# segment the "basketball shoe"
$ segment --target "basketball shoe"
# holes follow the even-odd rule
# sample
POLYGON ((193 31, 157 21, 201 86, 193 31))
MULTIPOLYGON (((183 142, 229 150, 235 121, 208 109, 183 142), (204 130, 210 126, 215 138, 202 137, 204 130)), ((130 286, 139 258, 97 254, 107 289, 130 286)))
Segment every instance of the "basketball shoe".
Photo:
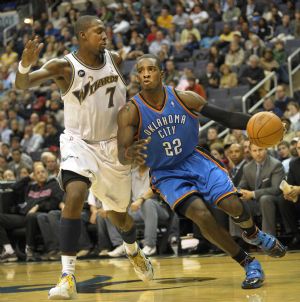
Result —
POLYGON ((255 259, 249 263, 246 264, 244 268, 246 272, 246 277, 241 286, 242 286, 243 289, 253 289, 261 287, 264 281, 264 273, 260 264, 258 260, 255 259))
POLYGON ((152 280, 154 275, 154 273, 152 265, 150 261, 145 255, 139 246, 138 249, 135 255, 130 255, 126 253, 127 256, 129 260, 132 264, 137 275, 142 281, 147 282, 152 280))
POLYGON ((68 300, 75 299, 77 296, 76 281, 74 275, 64 273, 60 278, 56 286, 50 289, 49 293, 48 294, 48 299, 51 300, 68 300))
POLYGON ((264 232, 261 231, 261 230, 257 230, 259 231, 252 237, 247 237, 245 232, 242 233, 242 236, 245 241, 250 244, 255 245, 259 247, 268 255, 272 257, 282 257, 285 255, 286 251, 286 247, 283 246, 280 241, 273 236, 264 232))

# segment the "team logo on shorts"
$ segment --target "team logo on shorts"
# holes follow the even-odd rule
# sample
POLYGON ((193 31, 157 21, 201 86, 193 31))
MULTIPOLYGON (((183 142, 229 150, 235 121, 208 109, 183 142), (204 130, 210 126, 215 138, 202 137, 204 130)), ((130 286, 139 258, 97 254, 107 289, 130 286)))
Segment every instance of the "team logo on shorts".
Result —
POLYGON ((83 70, 79 70, 78 73, 79 78, 80 77, 84 77, 85 73, 85 71, 83 70))

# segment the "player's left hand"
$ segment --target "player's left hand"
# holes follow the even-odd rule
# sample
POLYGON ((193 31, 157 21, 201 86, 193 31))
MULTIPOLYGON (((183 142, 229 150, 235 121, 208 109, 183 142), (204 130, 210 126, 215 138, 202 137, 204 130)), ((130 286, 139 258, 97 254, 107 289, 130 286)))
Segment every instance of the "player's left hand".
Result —
POLYGON ((147 149, 147 145, 150 143, 151 139, 149 136, 147 139, 141 139, 134 142, 131 146, 126 149, 125 156, 126 159, 130 159, 132 162, 132 164, 140 165, 144 165, 146 161, 147 155, 145 153, 147 149))

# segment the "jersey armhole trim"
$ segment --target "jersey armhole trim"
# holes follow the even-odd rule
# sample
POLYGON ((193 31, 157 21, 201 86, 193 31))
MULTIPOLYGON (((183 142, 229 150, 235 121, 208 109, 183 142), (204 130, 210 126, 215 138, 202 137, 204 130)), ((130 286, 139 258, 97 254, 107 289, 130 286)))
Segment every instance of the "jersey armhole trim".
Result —
POLYGON ((176 98, 179 103, 188 114, 197 119, 200 117, 198 116, 191 111, 184 103, 180 98, 178 94, 174 88, 172 88, 174 94, 176 98))
POLYGON ((75 68, 73 64, 69 58, 65 57, 64 58, 65 60, 69 62, 72 69, 72 75, 70 83, 67 89, 64 93, 61 93, 62 97, 66 95, 70 90, 73 84, 75 77, 75 68))
POLYGON ((132 97, 129 101, 135 106, 138 112, 139 118, 138 127, 136 128, 138 128, 137 132, 134 137, 135 139, 139 139, 140 138, 140 134, 142 125, 142 118, 140 110, 138 105, 135 99, 133 98, 132 97))
POLYGON ((127 87, 127 85, 123 76, 120 70, 119 69, 119 68, 116 64, 110 51, 107 51, 109 55, 113 65, 121 79, 125 86, 127 87))

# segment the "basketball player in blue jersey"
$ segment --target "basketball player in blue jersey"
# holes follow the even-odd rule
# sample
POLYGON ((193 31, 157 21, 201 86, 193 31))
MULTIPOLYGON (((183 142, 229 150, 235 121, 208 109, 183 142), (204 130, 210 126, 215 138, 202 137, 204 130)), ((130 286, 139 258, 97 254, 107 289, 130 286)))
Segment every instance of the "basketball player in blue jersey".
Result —
POLYGON ((117 148, 117 116, 119 109, 126 103, 126 87, 117 66, 121 61, 121 56, 106 50, 107 38, 103 22, 94 16, 82 16, 77 20, 74 30, 79 42, 79 49, 74 53, 69 54, 64 57, 51 60, 36 71, 30 72, 31 65, 36 63, 43 45, 39 43, 37 38, 27 43, 23 52, 16 78, 16 87, 22 89, 37 86, 52 78, 60 89, 64 106, 64 116, 65 130, 60 139, 61 162, 60 169, 61 186, 66 191, 65 206, 62 212, 60 231, 60 245, 62 253, 62 274, 58 284, 49 291, 49 299, 74 299, 77 294, 74 273, 81 224, 80 220, 82 208, 89 188, 99 200, 101 200, 110 220, 119 230, 124 241, 124 249, 137 274, 142 280, 147 281, 153 279, 153 270, 150 262, 136 243, 136 230, 132 218, 126 213, 130 201, 131 183, 131 165, 124 166, 118 161, 117 148))
POLYGON ((163 74, 159 59, 152 55, 144 55, 137 60, 136 66, 141 89, 140 93, 134 96, 120 111, 118 117, 118 135, 119 161, 124 164, 145 164, 150 167, 152 188, 159 193, 165 201, 178 213, 192 220, 200 229, 204 237, 227 253, 246 270, 246 277, 242 284, 242 288, 247 289, 257 288, 261 286, 264 280, 264 274, 260 263, 244 251, 232 238, 226 230, 219 226, 205 204, 214 205, 232 217, 233 221, 239 225, 243 231, 243 238, 247 242, 260 247, 264 252, 273 257, 281 257, 285 255, 286 250, 276 238, 259 230, 253 222, 247 203, 242 202, 224 167, 206 151, 198 147, 198 112, 228 127, 238 129, 245 129, 250 116, 245 114, 228 112, 217 107, 209 106, 203 98, 191 91, 177 91, 162 84, 163 74))

